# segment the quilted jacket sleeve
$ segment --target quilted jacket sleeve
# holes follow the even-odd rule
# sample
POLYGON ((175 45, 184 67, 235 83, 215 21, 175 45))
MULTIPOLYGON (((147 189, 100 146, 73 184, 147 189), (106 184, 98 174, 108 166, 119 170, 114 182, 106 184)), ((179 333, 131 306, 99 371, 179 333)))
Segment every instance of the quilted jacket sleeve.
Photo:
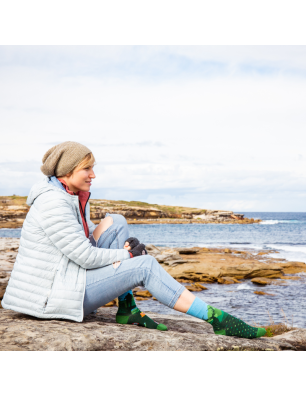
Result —
POLYGON ((80 266, 87 269, 99 268, 110 264, 117 261, 121 261, 130 258, 128 251, 123 249, 105 249, 93 247, 89 240, 85 235, 82 227, 77 220, 77 212, 72 203, 60 192, 48 192, 48 194, 43 194, 38 197, 33 204, 34 214, 37 218, 37 220, 54 245, 66 256, 80 266))

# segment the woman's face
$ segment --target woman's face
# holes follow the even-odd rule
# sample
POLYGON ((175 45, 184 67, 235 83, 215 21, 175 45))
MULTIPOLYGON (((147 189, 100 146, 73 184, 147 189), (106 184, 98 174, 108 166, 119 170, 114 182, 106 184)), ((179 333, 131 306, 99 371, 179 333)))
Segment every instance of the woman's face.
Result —
POLYGON ((86 192, 90 191, 91 183, 92 179, 96 177, 94 172, 93 170, 93 166, 83 169, 75 170, 70 177, 66 176, 60 179, 64 179, 68 186, 70 190, 74 192, 75 193, 79 191, 86 191, 86 192))

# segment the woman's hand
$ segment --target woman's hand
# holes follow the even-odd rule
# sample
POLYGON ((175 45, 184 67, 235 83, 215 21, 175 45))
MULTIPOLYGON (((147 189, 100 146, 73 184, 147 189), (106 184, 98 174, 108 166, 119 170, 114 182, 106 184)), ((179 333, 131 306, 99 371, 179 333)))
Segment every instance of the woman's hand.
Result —
POLYGON ((142 255, 146 255, 147 253, 146 249, 144 244, 140 244, 138 239, 133 237, 127 239, 124 245, 124 249, 128 250, 130 254, 131 258, 134 257, 142 255))
POLYGON ((124 249, 127 249, 129 251, 134 248, 140 243, 138 239, 134 237, 130 237, 132 238, 127 239, 124 245, 124 249))
POLYGON ((147 253, 146 248, 145 250, 145 245, 143 244, 138 244, 137 246, 129 251, 133 258, 134 257, 144 255, 148 254, 147 253))

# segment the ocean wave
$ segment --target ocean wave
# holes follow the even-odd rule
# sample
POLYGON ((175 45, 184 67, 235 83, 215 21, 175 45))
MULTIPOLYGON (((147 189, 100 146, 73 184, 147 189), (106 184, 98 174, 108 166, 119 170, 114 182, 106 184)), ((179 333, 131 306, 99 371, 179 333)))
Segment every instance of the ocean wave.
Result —
POLYGON ((237 290, 251 290, 255 289, 253 288, 247 284, 246 283, 242 283, 244 284, 239 284, 241 285, 237 286, 237 290))
POLYGON ((273 249, 280 251, 290 252, 305 253, 306 255, 306 246, 304 245, 288 245, 276 244, 278 245, 272 244, 267 244, 267 247, 273 249))
POLYGON ((259 224, 263 225, 282 224, 304 224, 306 223, 305 221, 291 220, 264 220, 259 223, 259 224))

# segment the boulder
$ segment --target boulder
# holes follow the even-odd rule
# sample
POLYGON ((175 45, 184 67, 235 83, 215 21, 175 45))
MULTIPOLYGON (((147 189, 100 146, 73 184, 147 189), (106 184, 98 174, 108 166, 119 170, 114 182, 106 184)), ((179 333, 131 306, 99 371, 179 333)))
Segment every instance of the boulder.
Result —
POLYGON ((259 277, 251 279, 252 282, 256 284, 263 285, 267 285, 272 283, 272 280, 267 278, 259 277))
POLYGON ((148 253, 149 254, 153 256, 160 254, 161 254, 161 250, 157 247, 152 244, 147 244, 146 247, 146 249, 148 253))
POLYGON ((155 255, 155 259, 160 263, 163 263, 167 261, 183 260, 184 259, 180 256, 178 251, 170 248, 171 249, 167 249, 163 250, 161 254, 159 254, 155 255))
POLYGON ((284 273, 289 274, 293 274, 297 273, 306 272, 306 264, 302 262, 287 262, 282 264, 281 265, 284 272, 284 273))
POLYGON ((0 310, 0 351, 132 351, 259 351, 306 350, 306 330, 300 329, 272 338, 245 339, 214 334, 211 325, 199 319, 186 315, 164 315, 146 312, 155 321, 165 324, 168 328, 168 332, 163 332, 133 325, 124 325, 115 323, 115 316, 117 308, 99 308, 96 314, 87 316, 82 323, 78 323, 65 320, 43 320, 6 310, 0 310))
POLYGON ((272 294, 261 291, 254 291, 254 294, 260 295, 264 295, 275 296, 275 294, 272 294))
POLYGON ((200 288, 202 290, 207 290, 208 288, 199 283, 195 283, 195 285, 194 283, 195 287, 200 288))
POLYGON ((181 254, 187 255, 196 254, 201 249, 194 247, 192 248, 177 248, 177 249, 180 255, 181 254))
POLYGON ((164 264, 170 267, 174 267, 178 265, 187 263, 189 261, 185 259, 179 259, 177 260, 170 260, 170 261, 168 260, 164 261, 164 264))
POLYGON ((282 267, 278 264, 270 264, 257 262, 253 262, 246 265, 232 266, 221 266, 221 270, 220 275, 222 277, 232 277, 237 279, 248 278, 256 278, 260 277, 269 278, 279 278, 284 275, 282 269, 282 267))
POLYGON ((217 282, 220 284, 230 284, 241 283, 241 282, 234 278, 230 277, 220 277, 222 278, 218 278, 217 282))
POLYGON ((252 282, 256 284, 263 285, 268 285, 272 284, 277 285, 286 285, 286 281, 284 280, 273 280, 269 278, 259 277, 251 279, 252 282))

